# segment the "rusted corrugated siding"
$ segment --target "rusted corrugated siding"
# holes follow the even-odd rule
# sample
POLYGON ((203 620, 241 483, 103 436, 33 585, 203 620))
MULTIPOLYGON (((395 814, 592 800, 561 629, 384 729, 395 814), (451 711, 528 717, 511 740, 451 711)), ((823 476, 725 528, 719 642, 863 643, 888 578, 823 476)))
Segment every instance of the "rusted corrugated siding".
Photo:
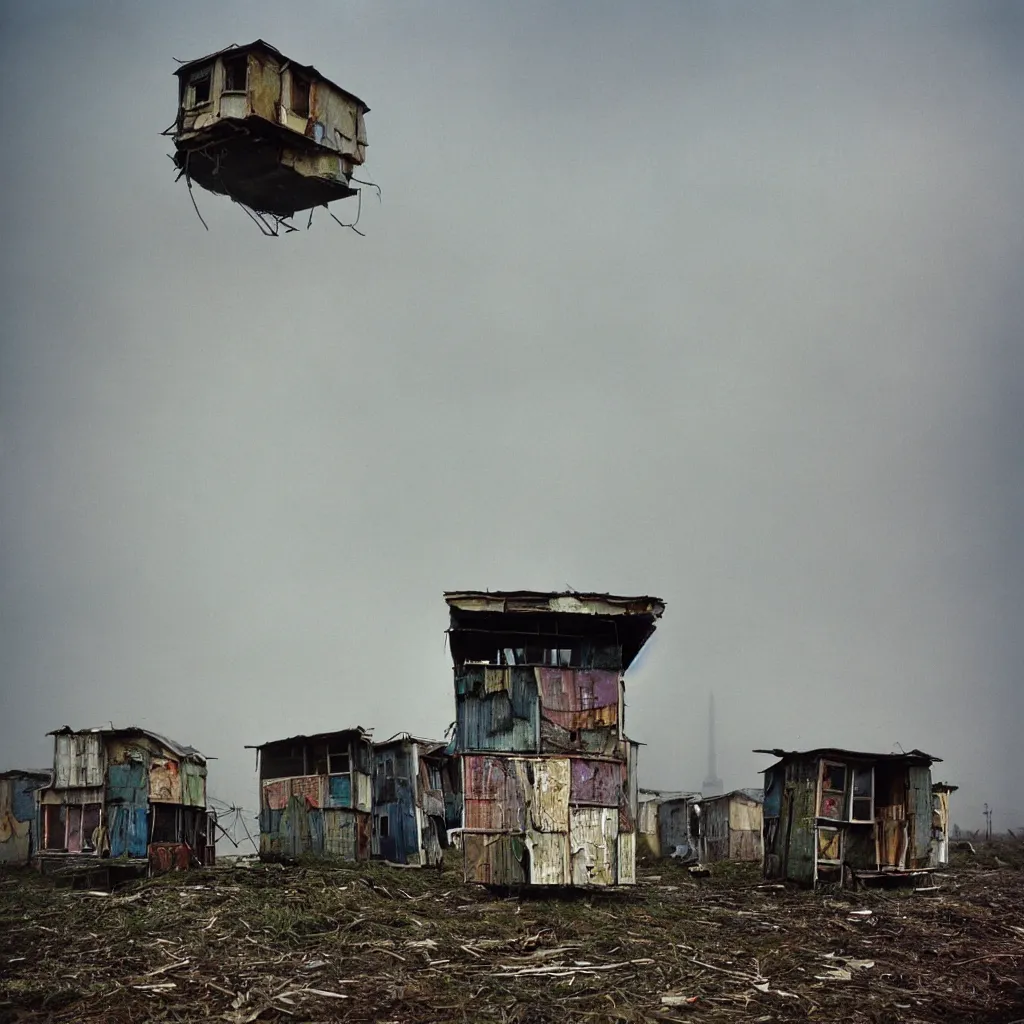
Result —
POLYGON ((458 746, 463 751, 496 751, 537 752, 539 743, 538 704, 536 682, 533 669, 520 667, 487 667, 474 665, 461 668, 456 675, 456 711, 458 746))
POLYGON ((463 840, 464 874, 467 881, 500 886, 513 886, 525 884, 528 880, 524 863, 527 847, 523 838, 506 834, 466 833, 463 840))
POLYGON ((511 758, 482 755, 465 755, 464 760, 465 828, 498 831, 524 831, 526 826, 525 796, 520 775, 516 770, 516 762, 511 758))

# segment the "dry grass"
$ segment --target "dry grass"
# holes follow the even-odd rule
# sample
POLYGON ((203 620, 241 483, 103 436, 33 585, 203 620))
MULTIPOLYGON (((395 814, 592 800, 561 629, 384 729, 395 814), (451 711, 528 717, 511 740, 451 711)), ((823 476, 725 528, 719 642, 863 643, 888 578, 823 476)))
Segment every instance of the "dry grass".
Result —
POLYGON ((142 882, 110 895, 54 888, 31 874, 0 878, 0 1021, 104 1022, 223 1021, 235 1024, 276 1021, 515 1022, 684 1021, 719 1020, 1010 1024, 1024 1019, 1024 870, 991 867, 997 852, 1004 863, 1022 864, 1022 849, 979 847, 977 857, 944 875, 938 895, 873 891, 830 895, 761 886, 755 872, 732 867, 698 883, 673 864, 646 865, 636 889, 571 897, 501 897, 461 883, 453 872, 391 870, 384 867, 228 867, 142 882))

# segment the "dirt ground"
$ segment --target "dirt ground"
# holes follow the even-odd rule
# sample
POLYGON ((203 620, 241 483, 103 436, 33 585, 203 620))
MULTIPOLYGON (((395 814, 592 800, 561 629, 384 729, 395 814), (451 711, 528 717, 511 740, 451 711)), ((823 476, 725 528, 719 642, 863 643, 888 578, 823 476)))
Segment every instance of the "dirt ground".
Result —
POLYGON ((455 871, 331 867, 229 866, 135 883, 112 894, 58 888, 30 873, 0 875, 0 1021, 113 1022, 173 1021, 278 1022, 364 1021, 425 1022, 780 1021, 1022 1024, 1024 1015, 1024 843, 980 848, 937 879, 938 892, 861 891, 826 894, 763 885, 755 870, 730 865, 699 881, 672 863, 644 864, 637 888, 571 897, 502 897, 461 883, 455 871))

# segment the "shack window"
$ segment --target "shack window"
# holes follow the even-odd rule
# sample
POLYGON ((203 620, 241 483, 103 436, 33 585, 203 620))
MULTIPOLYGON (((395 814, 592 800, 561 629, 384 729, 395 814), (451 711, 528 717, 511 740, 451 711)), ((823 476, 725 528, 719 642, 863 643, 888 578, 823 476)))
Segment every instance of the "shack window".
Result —
POLYGON ((151 841, 155 843, 166 842, 178 842, 182 839, 179 818, 181 808, 175 805, 155 803, 151 804, 152 822, 151 841))
POLYGON ((342 752, 330 752, 328 759, 328 774, 348 774, 350 770, 350 758, 347 750, 342 752))
POLYGON ((390 834, 389 827, 389 816, 385 814, 378 816, 378 834, 380 838, 388 838, 390 834))
POLYGON ((874 775, 872 767, 856 767, 853 771, 853 783, 850 820, 854 822, 872 822, 874 818, 874 775))
POLYGON ((384 766, 385 772, 384 770, 385 778, 389 779, 394 777, 394 759, 389 756, 385 758, 384 766))
POLYGON ((191 108, 206 104, 210 101, 211 93, 211 69, 207 68, 199 72, 194 73, 190 79, 187 92, 187 105, 191 108))
POLYGON ((224 59, 225 77, 224 92, 245 92, 247 84, 248 59, 246 55, 241 55, 224 59))
POLYGON ((291 77, 291 109, 296 115, 308 117, 309 111, 310 84, 308 80, 304 79, 293 71, 291 77))
POLYGON ((828 818, 836 820, 845 820, 846 814, 846 798, 848 782, 848 771, 845 765, 833 762, 823 761, 821 769, 821 800, 819 810, 819 817, 828 818))

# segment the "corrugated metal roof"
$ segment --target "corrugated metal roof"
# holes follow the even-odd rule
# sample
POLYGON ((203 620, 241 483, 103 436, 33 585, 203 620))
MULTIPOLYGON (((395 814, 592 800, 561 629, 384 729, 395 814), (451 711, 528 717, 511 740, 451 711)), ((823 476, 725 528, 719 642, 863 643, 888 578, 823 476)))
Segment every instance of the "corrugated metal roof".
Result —
POLYGON ((414 743, 423 748, 426 753, 434 753, 447 747, 447 741, 430 739, 416 736, 407 732, 400 732, 385 740, 374 742, 374 748, 378 749, 393 745, 409 743, 414 743))
POLYGON ((322 732, 314 734, 300 734, 272 740, 256 745, 246 745, 244 749, 252 749, 261 750, 266 747, 282 743, 319 741, 355 734, 360 738, 371 739, 372 731, 359 726, 349 728, 322 732))
POLYGON ((516 611, 569 611, 575 614, 653 614, 656 618, 662 615, 666 603, 658 598, 646 595, 634 596, 623 596, 606 593, 566 591, 546 592, 524 590, 516 591, 457 590, 444 592, 445 601, 451 607, 469 611, 480 610, 492 610, 507 611, 510 605, 516 611), (505 607, 495 608, 497 604, 505 607), (481 602, 486 607, 480 608, 481 602))
POLYGON ((937 763, 943 759, 919 750, 880 753, 864 752, 831 747, 799 751, 776 748, 771 749, 755 748, 752 752, 772 755, 782 760, 798 758, 825 757, 830 756, 879 761, 886 760, 937 763))
POLYGON ((225 54, 237 51, 244 52, 259 50, 276 57, 284 64, 293 66, 306 75, 321 80, 362 105, 364 114, 371 110, 366 103, 352 92, 342 87, 324 75, 311 65, 304 65, 287 57, 276 48, 261 39, 257 39, 250 43, 243 45, 233 44, 218 51, 182 63, 174 73, 178 78, 197 66, 215 59, 225 54))
POLYGON ((128 726, 120 728, 110 726, 89 728, 76 730, 66 725, 58 729, 50 731, 47 735, 53 736, 64 735, 84 735, 89 734, 107 736, 144 736, 155 740, 180 757, 189 759, 198 760, 204 763, 207 759, 200 751, 193 747, 178 742, 151 730, 136 726, 128 726))

